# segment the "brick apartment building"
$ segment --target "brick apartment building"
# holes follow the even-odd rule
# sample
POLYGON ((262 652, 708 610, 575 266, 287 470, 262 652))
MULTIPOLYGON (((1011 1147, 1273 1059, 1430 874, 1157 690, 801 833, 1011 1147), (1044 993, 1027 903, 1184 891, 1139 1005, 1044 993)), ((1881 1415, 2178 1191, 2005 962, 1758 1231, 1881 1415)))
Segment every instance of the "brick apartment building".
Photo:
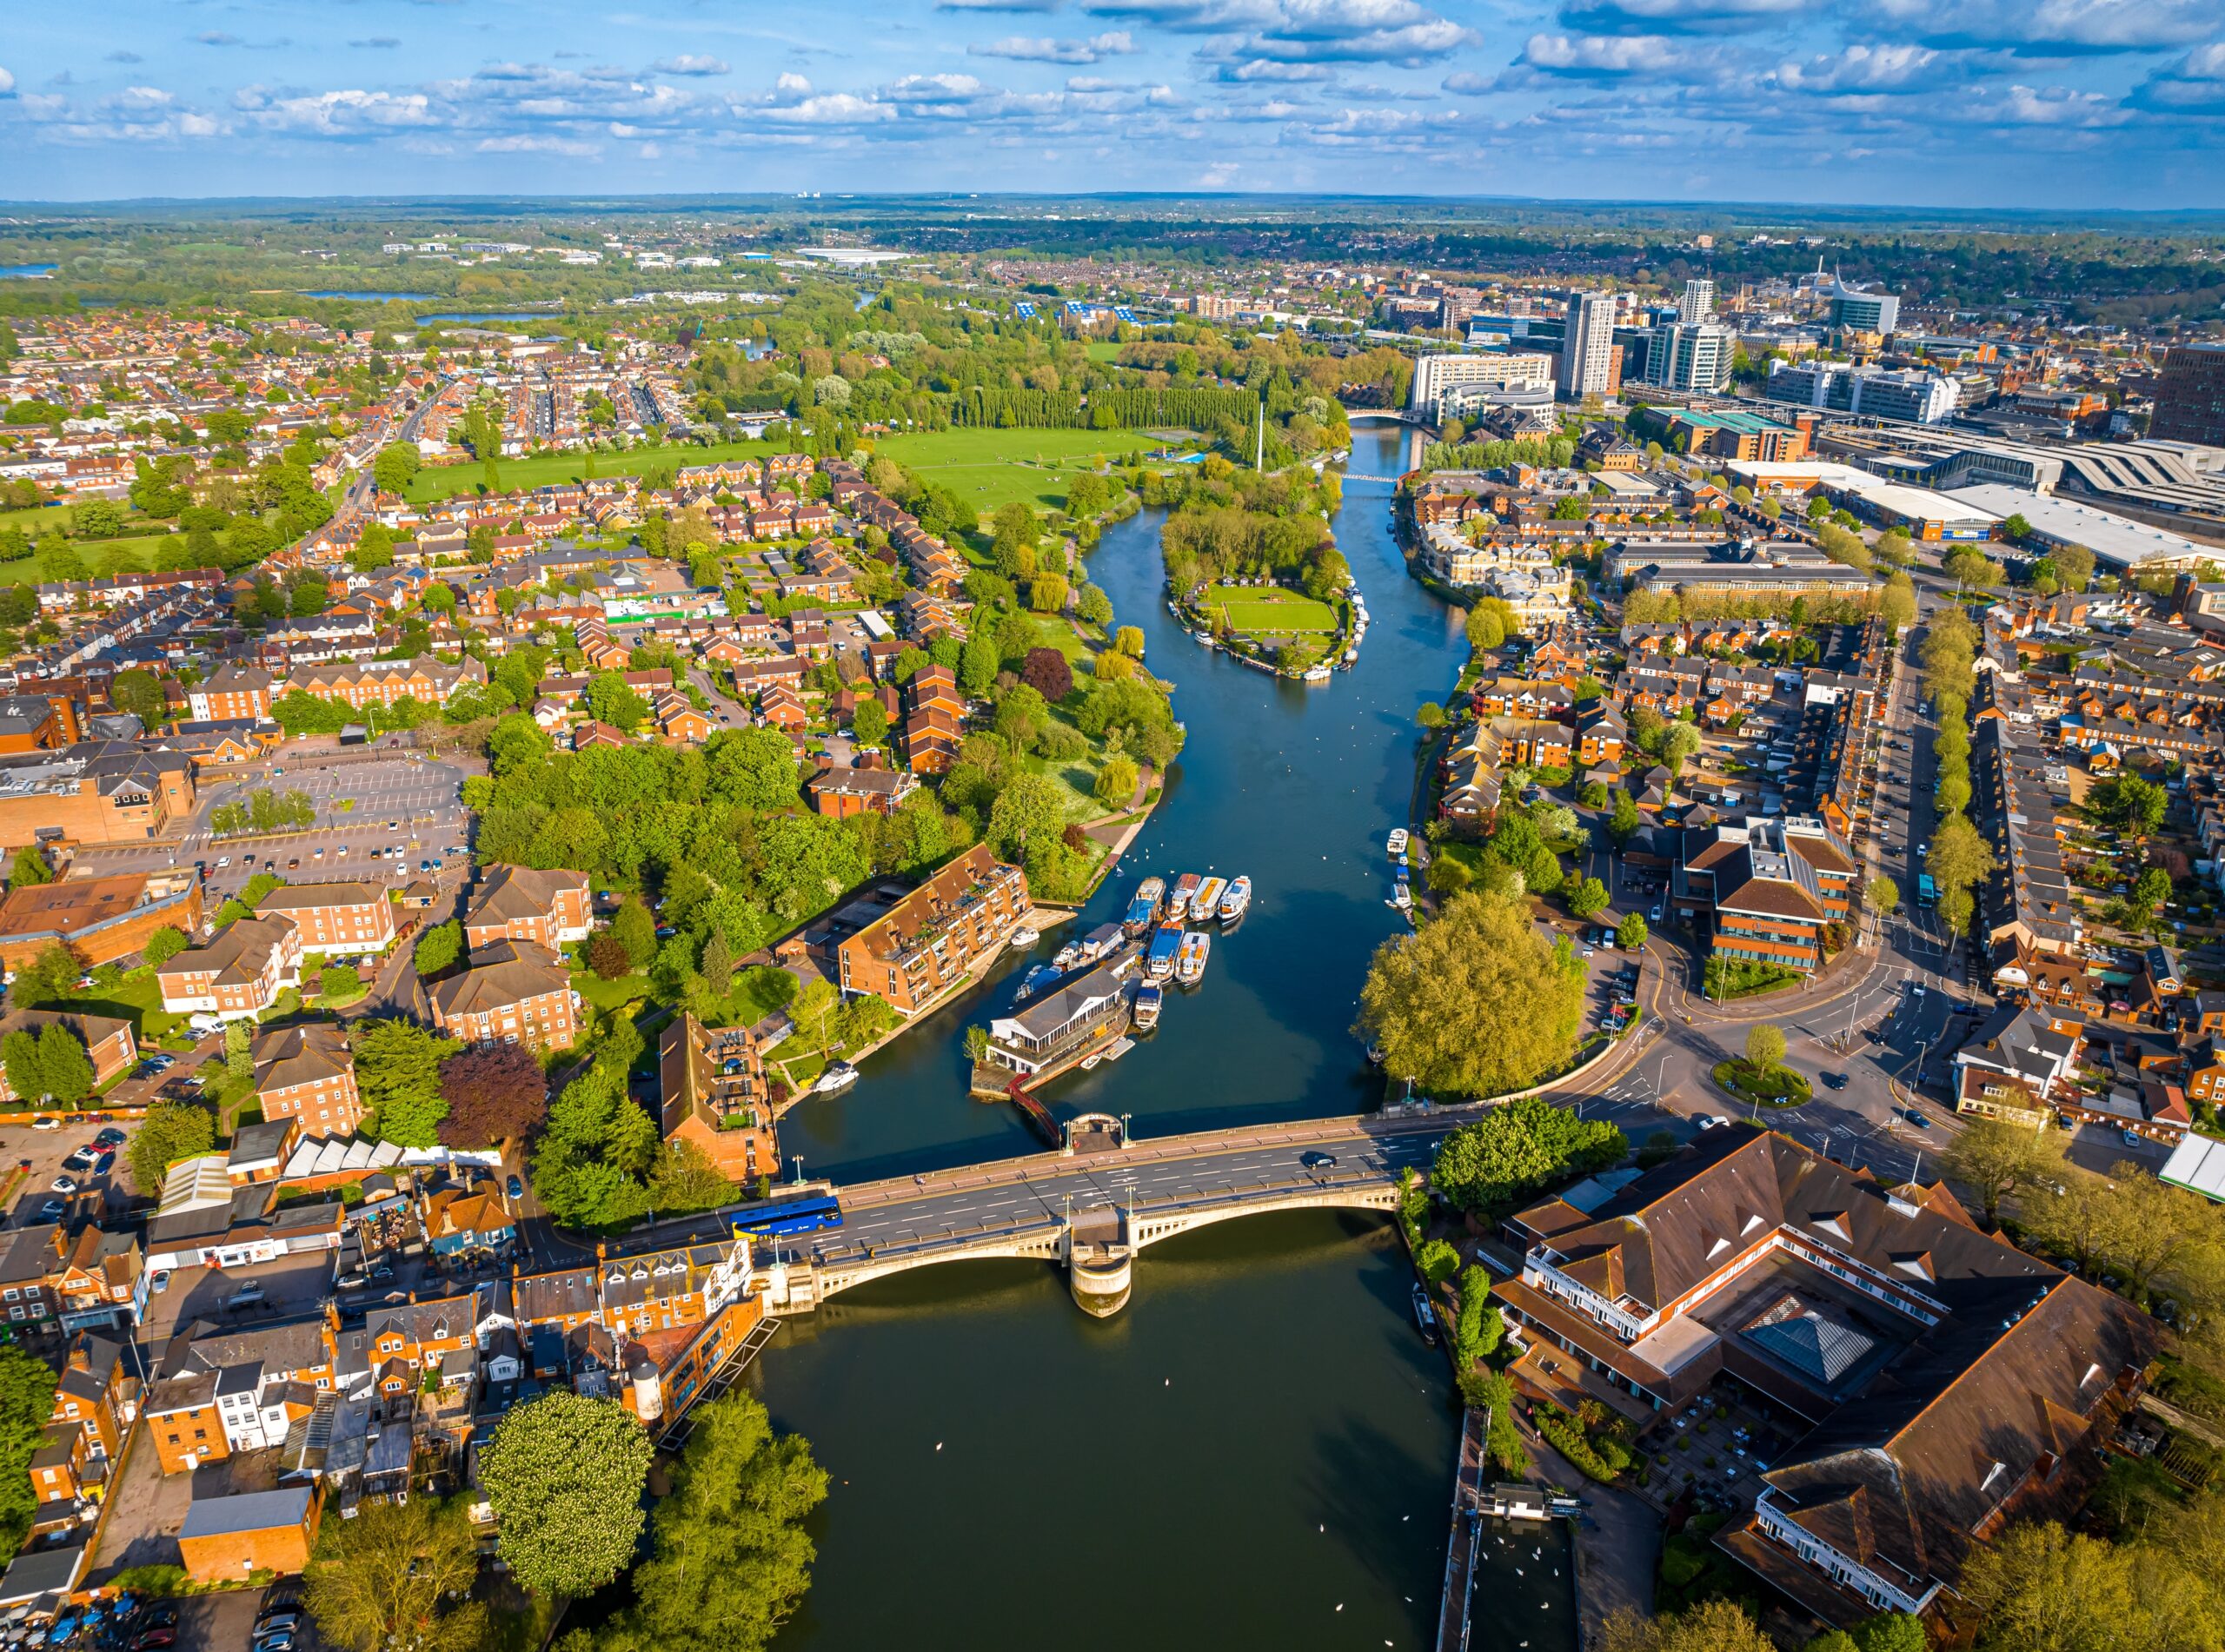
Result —
POLYGON ((891 909, 839 943, 839 985, 845 994, 876 992, 905 1016, 916 1012, 966 978, 975 959, 1003 945, 1031 906, 1026 878, 1020 868, 998 861, 986 846, 976 845, 900 899, 891 909))
POLYGON ((1670 901, 1680 914, 1710 927, 1712 956, 1771 965, 1810 974, 1820 969, 1825 959, 1825 932, 1831 925, 1847 923, 1853 909, 1856 863, 1823 822, 1804 816, 1777 819, 1757 817, 1737 822, 1684 831, 1670 887, 1670 901))
POLYGON ((363 1117, 349 1038, 343 1028, 331 1024, 305 1024, 267 1032, 255 1039, 252 1048, 255 1078, 265 1121, 297 1120, 303 1138, 352 1137, 363 1117))
POLYGON ((221 930, 205 944, 178 953, 156 972, 164 1011, 176 1014, 208 1013, 227 1020, 251 1017, 268 1008, 287 987, 297 986, 303 952, 299 929, 289 918, 254 916, 240 919, 221 930))
POLYGON ((328 954, 363 954, 383 952, 393 941, 395 931, 392 905, 382 888, 362 881, 336 881, 285 885, 271 892, 257 906, 260 916, 289 918, 298 927, 303 952, 328 954))
POLYGON ((501 940, 528 942, 549 951, 587 939, 592 926, 592 893, 586 873, 565 869, 545 870, 510 866, 495 866, 463 919, 466 945, 473 949, 501 940))
POLYGON ((469 966, 431 987, 429 995, 435 1024, 444 1034, 474 1043, 521 1042, 538 1051, 570 1049, 577 1038, 578 1009, 569 977, 558 957, 548 948, 528 941, 504 939, 471 947, 469 966))
POLYGON ((199 721, 222 721, 240 719, 262 720, 268 717, 274 695, 274 680, 269 673, 256 667, 228 665, 219 668, 203 682, 188 690, 188 702, 192 718, 199 721))

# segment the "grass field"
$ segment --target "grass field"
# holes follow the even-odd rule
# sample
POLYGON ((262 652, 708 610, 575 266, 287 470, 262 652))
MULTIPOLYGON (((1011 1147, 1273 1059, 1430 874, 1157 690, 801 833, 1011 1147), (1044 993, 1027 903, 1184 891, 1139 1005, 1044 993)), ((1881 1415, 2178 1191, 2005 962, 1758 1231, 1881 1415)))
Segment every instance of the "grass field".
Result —
POLYGON ((1218 610, 1225 611, 1228 624, 1235 631, 1254 636, 1290 636, 1334 632, 1338 624, 1334 613, 1325 605, 1302 594, 1270 587, 1218 586, 1209 588, 1199 607, 1210 617, 1218 610))
MULTIPOLYGON (((1126 460, 1159 444, 1165 436, 1144 432, 967 428, 880 437, 873 448, 988 513, 1017 499, 1043 510, 1063 507, 1070 478, 1079 470, 1099 468, 1106 458, 1126 460)), ((733 458, 759 457, 775 450, 769 441, 734 441, 705 448, 674 447, 594 455, 596 475, 640 474, 733 458)), ((505 491, 581 479, 588 474, 587 454, 561 453, 501 461, 498 476, 505 491)), ((473 462, 422 470, 407 492, 413 502, 429 502, 477 488, 482 468, 473 462)))

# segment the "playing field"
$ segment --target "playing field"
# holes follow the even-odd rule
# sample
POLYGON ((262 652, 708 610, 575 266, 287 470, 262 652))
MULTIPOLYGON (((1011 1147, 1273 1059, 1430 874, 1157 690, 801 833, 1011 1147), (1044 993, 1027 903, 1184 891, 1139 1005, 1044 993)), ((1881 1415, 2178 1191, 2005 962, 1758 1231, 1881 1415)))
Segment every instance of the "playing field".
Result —
POLYGON ((1275 636, 1332 633, 1338 627, 1335 614, 1326 605, 1297 593, 1270 587, 1219 586, 1209 588, 1199 608, 1210 618, 1223 610, 1232 630, 1256 636, 1275 636))

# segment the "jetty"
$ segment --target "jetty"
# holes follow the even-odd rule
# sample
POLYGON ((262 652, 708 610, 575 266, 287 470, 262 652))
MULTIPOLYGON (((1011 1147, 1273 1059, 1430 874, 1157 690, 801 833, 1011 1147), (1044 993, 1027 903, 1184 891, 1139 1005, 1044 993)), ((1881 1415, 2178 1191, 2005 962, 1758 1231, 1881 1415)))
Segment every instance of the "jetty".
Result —
POLYGON ((1487 1408, 1470 1407, 1465 1413, 1451 1507, 1451 1518, 1437 1645, 1438 1652, 1465 1652, 1468 1644, 1471 1599, 1481 1536, 1490 1411, 1487 1408))

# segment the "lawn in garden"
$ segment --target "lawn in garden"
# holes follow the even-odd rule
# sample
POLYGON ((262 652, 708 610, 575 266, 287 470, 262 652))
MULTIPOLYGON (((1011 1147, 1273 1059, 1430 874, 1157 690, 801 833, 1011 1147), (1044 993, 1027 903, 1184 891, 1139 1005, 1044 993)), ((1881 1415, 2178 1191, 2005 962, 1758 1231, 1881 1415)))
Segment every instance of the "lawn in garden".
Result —
POLYGON ((1224 613, 1229 627, 1236 632, 1256 637, 1333 633, 1337 627, 1336 615, 1326 605, 1305 595, 1272 587, 1217 586, 1209 588, 1199 607, 1209 619, 1224 613))

